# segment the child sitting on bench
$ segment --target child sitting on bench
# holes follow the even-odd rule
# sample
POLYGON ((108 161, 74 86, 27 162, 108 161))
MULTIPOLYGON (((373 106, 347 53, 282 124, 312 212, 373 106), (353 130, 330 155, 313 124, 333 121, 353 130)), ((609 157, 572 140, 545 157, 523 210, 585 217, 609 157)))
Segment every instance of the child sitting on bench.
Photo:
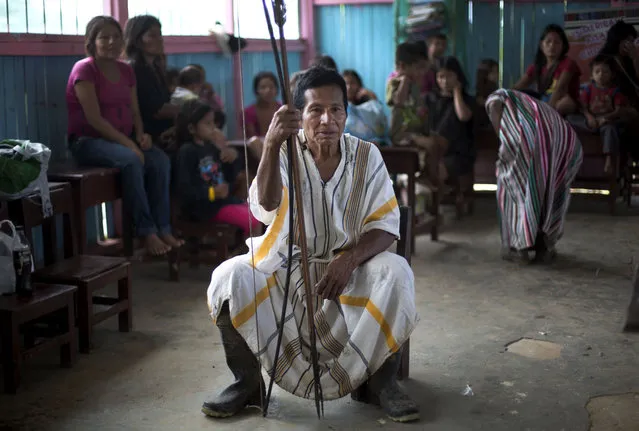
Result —
POLYGON ((234 196, 238 177, 242 167, 215 145, 216 133, 214 114, 212 107, 197 100, 190 100, 183 105, 176 121, 176 134, 180 147, 177 158, 177 189, 181 202, 181 216, 187 220, 198 222, 209 220, 213 222, 233 225, 241 229, 246 237, 259 229, 259 222, 252 216, 248 204, 234 196))

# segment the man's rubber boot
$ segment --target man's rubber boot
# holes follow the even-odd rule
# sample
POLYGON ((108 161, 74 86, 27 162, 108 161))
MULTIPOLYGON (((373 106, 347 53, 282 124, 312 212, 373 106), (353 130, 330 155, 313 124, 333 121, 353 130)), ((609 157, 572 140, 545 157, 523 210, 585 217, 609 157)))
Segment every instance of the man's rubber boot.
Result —
POLYGON ((390 356, 378 371, 372 375, 368 382, 368 388, 370 392, 369 400, 373 403, 380 405, 391 420, 398 422, 409 422, 419 420, 419 407, 409 396, 402 391, 397 382, 397 375, 400 365, 400 351, 390 356))
POLYGON ((228 304, 225 303, 217 320, 217 325, 220 331, 227 364, 236 380, 216 397, 205 401, 202 406, 202 412, 208 416, 222 418, 233 416, 248 406, 256 406, 261 407, 261 399, 265 392, 259 363, 245 341, 232 324, 228 304))

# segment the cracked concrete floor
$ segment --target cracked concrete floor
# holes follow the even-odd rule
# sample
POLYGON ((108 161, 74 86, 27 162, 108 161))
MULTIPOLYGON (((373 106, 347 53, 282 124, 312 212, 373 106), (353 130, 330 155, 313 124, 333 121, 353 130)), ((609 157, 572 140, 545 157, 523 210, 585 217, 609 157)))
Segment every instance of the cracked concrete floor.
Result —
POLYGON ((207 419, 199 411, 202 400, 209 393, 230 382, 217 333, 208 317, 205 296, 210 270, 183 268, 183 280, 179 285, 167 282, 165 264, 136 264, 134 287, 134 333, 118 334, 115 321, 102 323, 95 331, 96 348, 90 355, 81 355, 74 369, 58 369, 55 353, 27 362, 18 396, 0 395, 0 429, 51 430, 326 430, 411 429, 452 431, 463 430, 537 430, 550 431, 590 429, 594 431, 639 430, 636 412, 639 406, 639 375, 637 371, 639 336, 620 333, 630 293, 630 281, 639 238, 636 216, 607 216, 604 203, 582 204, 602 210, 582 212, 576 203, 568 216, 565 237, 558 246, 559 260, 551 267, 522 267, 501 261, 493 199, 481 199, 476 216, 447 225, 438 244, 425 237, 419 238, 413 264, 417 282, 416 296, 422 320, 411 338, 411 378, 403 385, 422 407, 422 421, 412 425, 393 424, 375 407, 358 404, 348 398, 325 404, 325 419, 317 420, 312 401, 297 399, 276 389, 268 419, 253 411, 221 422, 207 419), (506 350, 506 345, 524 337, 555 343, 561 347, 559 358, 543 360, 522 356, 506 350), (468 384, 474 396, 461 395, 468 384), (594 397, 618 394, 617 398, 594 397))

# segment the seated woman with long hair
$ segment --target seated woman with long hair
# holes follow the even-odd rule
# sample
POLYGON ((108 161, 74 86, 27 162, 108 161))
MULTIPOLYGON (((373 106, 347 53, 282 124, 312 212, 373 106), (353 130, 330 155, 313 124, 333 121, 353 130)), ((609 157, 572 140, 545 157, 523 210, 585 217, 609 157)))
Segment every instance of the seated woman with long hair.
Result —
POLYGON ((536 92, 528 92, 537 98, 547 103, 563 116, 574 113, 578 110, 579 102, 579 90, 580 70, 575 61, 568 57, 569 41, 563 29, 555 24, 550 24, 544 30, 540 38, 537 52, 535 56, 534 63, 529 66, 525 73, 513 87, 516 90, 524 91, 534 84, 536 92))
MULTIPOLYGON (((617 86, 628 101, 627 105, 620 108, 619 117, 630 140, 634 142, 639 136, 639 52, 634 42, 638 35, 637 31, 633 25, 620 20, 610 27, 608 31, 605 44, 600 50, 599 55, 613 58, 610 63, 615 82, 617 86)), ((633 157, 639 157, 637 146, 632 145, 627 148, 634 153, 633 157)))
POLYGON ((123 199, 130 209, 137 235, 144 238, 147 252, 153 255, 164 255, 173 247, 179 247, 184 243, 171 235, 169 197, 170 163, 165 153, 153 145, 151 138, 145 131, 138 104, 136 78, 132 68, 119 60, 123 46, 123 36, 121 26, 112 17, 97 16, 88 23, 85 36, 86 58, 77 62, 70 73, 66 90, 69 122, 68 127, 70 150, 79 164, 85 166, 119 168, 123 190, 123 199))
POLYGON ((255 75, 253 82, 253 90, 256 98, 256 102, 245 109, 243 115, 240 119, 240 123, 244 125, 247 137, 262 137, 264 136, 275 113, 282 104, 277 101, 277 97, 279 90, 279 86, 277 78, 272 72, 266 71, 262 71, 255 75))

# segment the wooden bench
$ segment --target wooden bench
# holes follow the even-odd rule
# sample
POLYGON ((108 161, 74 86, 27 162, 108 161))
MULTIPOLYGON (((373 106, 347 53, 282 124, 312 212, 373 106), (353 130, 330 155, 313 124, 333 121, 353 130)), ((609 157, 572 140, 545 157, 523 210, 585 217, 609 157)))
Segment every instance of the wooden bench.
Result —
MULTIPOLYGON (((36 226, 43 225, 44 267, 38 268, 32 275, 33 282, 70 285, 77 287, 77 307, 80 351, 87 354, 91 349, 92 326, 116 314, 119 318, 119 328, 122 333, 132 330, 132 314, 130 264, 125 258, 117 257, 83 255, 76 253, 75 228, 75 217, 77 208, 74 204, 72 186, 68 183, 50 183, 50 195, 54 214, 63 215, 64 249, 63 259, 58 259, 56 234, 55 217, 43 218, 39 195, 33 194, 19 200, 9 202, 9 214, 15 224, 22 224, 28 233, 36 226), (118 283, 118 297, 93 296, 93 292, 100 290, 114 282, 118 283), (93 305, 107 306, 107 308, 94 313, 93 305)), ((29 237, 33 244, 33 236, 29 237)))
MULTIPOLYGON (((591 133, 579 132, 577 134, 583 148, 583 163, 571 188, 597 189, 610 191, 606 197, 611 215, 615 213, 616 201, 621 192, 617 179, 622 171, 621 166, 622 162, 618 153, 611 155, 612 159, 613 172, 608 174, 603 171, 605 157, 602 151, 603 147, 599 136, 591 133)), ((483 184, 496 184, 495 165, 498 159, 499 143, 497 136, 492 128, 485 128, 475 132, 477 155, 475 167, 475 182, 483 184)))
POLYGON ((70 164, 68 165, 57 165, 50 167, 48 174, 49 181, 58 181, 71 183, 75 218, 78 222, 78 232, 79 254, 106 255, 150 260, 167 259, 170 273, 176 264, 180 252, 173 250, 166 256, 148 256, 142 257, 143 252, 136 253, 133 228, 130 212, 122 199, 122 186, 118 168, 81 168, 70 164), (112 202, 114 206, 114 218, 116 222, 116 229, 121 224, 121 239, 112 239, 107 242, 91 246, 87 245, 87 234, 86 213, 88 209, 106 202, 112 202))
POLYGON ((399 175, 404 174, 408 176, 408 182, 406 190, 407 194, 407 200, 406 205, 411 209, 411 227, 410 232, 412 253, 415 249, 415 239, 418 234, 430 233, 432 241, 438 241, 438 230, 440 222, 439 207, 440 197, 438 189, 431 192, 433 201, 429 217, 419 220, 416 214, 416 175, 419 171, 419 151, 413 148, 401 147, 380 148, 380 150, 387 169, 390 175, 399 175))
POLYGON ((71 367, 77 360, 77 341, 75 329, 74 294, 78 288, 73 286, 57 285, 33 284, 34 293, 32 297, 28 299, 19 298, 15 295, 0 297, 0 334, 3 372, 4 378, 4 388, 6 393, 16 393, 21 379, 22 362, 37 354, 59 346, 60 352, 60 362, 62 367, 71 367), (50 334, 38 343, 25 341, 24 346, 21 342, 21 330, 34 331, 29 326, 41 318, 50 316, 55 313, 64 313, 64 318, 55 320, 62 323, 60 330, 50 334))
MULTIPOLYGON (((106 202, 113 202, 121 200, 122 196, 119 169, 111 168, 81 168, 70 165, 57 165, 49 167, 48 176, 49 181, 60 182, 67 182, 71 184, 75 218, 78 224, 78 246, 79 254, 88 254, 86 214, 87 209, 106 202)), ((91 248, 92 254, 105 254, 114 255, 118 254, 123 250, 125 256, 133 256, 134 249, 132 223, 123 223, 123 235, 122 242, 115 241, 108 246, 102 246, 97 249, 91 248)), ((127 210, 123 205, 124 219, 128 221, 127 210)))
MULTIPOLYGON (((402 206, 400 209, 400 237, 397 242, 396 253, 406 259, 410 266, 412 253, 411 246, 412 242, 408 239, 413 237, 411 236, 412 220, 412 211, 409 207, 402 206)), ((403 380, 409 378, 410 346, 410 338, 402 345, 401 350, 400 364, 397 376, 398 380, 403 380)), ((368 402, 368 382, 367 381, 350 394, 353 400, 364 402, 368 402)))

